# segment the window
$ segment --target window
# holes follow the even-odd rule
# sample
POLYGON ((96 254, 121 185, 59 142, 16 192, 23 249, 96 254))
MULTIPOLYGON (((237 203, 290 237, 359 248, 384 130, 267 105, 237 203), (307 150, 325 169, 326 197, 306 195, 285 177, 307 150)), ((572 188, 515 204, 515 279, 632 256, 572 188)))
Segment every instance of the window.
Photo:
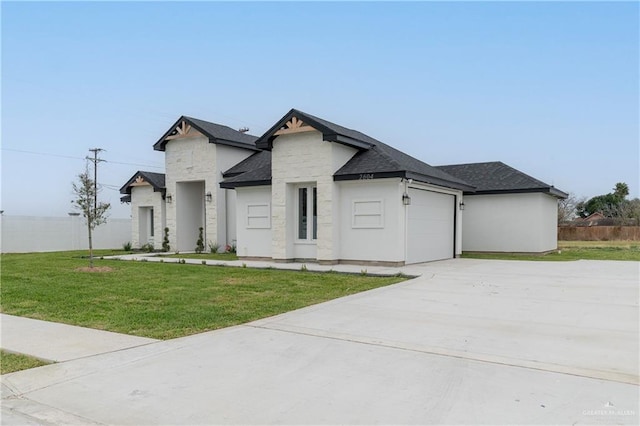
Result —
POLYGON ((270 220, 270 206, 267 202, 263 204, 247 204, 247 228, 258 229, 268 229, 271 227, 270 220))
POLYGON ((302 240, 317 240, 317 188, 312 186, 298 188, 297 197, 297 239, 302 240))
POLYGON ((352 228, 384 228, 384 220, 383 213, 384 209, 382 200, 353 200, 352 217, 352 228))

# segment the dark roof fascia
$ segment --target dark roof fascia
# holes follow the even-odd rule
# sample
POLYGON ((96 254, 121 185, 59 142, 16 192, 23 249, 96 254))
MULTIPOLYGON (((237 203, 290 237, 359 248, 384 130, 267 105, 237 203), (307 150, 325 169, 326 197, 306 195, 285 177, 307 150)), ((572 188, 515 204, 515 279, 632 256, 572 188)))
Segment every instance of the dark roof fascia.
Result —
POLYGON ((357 174, 350 174, 334 175, 334 181, 365 180, 381 179, 398 177, 408 179, 412 179, 424 183, 461 190, 473 190, 474 187, 467 185, 463 185, 453 182, 451 182, 436 178, 423 175, 416 173, 404 171, 392 171, 390 172, 380 172, 357 174))
POLYGON ((555 197, 565 199, 569 195, 553 187, 541 187, 539 188, 510 189, 508 190, 485 190, 470 192, 465 191, 463 195, 489 195, 512 194, 537 193, 541 193, 548 194, 555 197))
POLYGON ((244 172, 226 173, 226 172, 222 174, 223 179, 224 178, 231 178, 242 174, 246 172, 244 172))
POLYGON ((413 172, 407 172, 406 178, 416 180, 424 183, 436 185, 464 191, 475 192, 475 187, 469 184, 464 184, 434 177, 421 174, 413 172))
POLYGON ((122 197, 120 197, 120 202, 123 203, 131 203, 131 195, 126 195, 122 197))
POLYGON ((173 125, 168 128, 170 129, 166 131, 163 135, 153 146, 154 150, 161 151, 165 151, 165 146, 168 141, 164 140, 173 132, 174 128, 178 126, 182 120, 186 120, 184 116, 181 116, 173 125))
POLYGON ((182 120, 186 121, 190 125, 208 138, 209 143, 219 144, 256 151, 260 150, 252 145, 236 141, 215 138, 215 137, 191 120, 189 117, 181 116, 169 129, 153 146, 154 150, 161 151, 165 151, 166 143, 169 143, 165 139, 172 133, 175 127, 179 125, 182 120))
POLYGON ((234 147, 250 150, 256 152, 261 151, 260 149, 254 146, 240 142, 224 139, 218 139, 213 137, 209 137, 209 143, 219 144, 234 147))
POLYGON ((391 172, 385 172, 363 173, 348 174, 334 175, 333 178, 334 181, 343 181, 362 180, 362 181, 378 179, 394 178, 395 177, 406 178, 406 171, 393 171, 391 172))
POLYGON ((261 149, 270 151, 273 147, 273 140, 278 136, 274 134, 294 116, 319 131, 323 134, 323 139, 327 141, 336 142, 359 149, 370 149, 372 144, 335 133, 335 129, 331 129, 303 112, 294 109, 292 109, 284 116, 264 134, 256 140, 256 146, 261 149))
POLYGON ((246 181, 240 182, 224 182, 224 181, 220 183, 220 187, 224 189, 234 189, 238 187, 262 186, 268 186, 272 183, 271 179, 267 180, 246 181))
POLYGON ((119 192, 122 194, 131 194, 131 185, 139 176, 145 179, 148 184, 153 187, 154 192, 161 192, 164 199, 164 197, 166 192, 166 188, 155 185, 152 179, 149 178, 144 171, 138 171, 120 188, 119 192))
POLYGON ((343 145, 360 149, 364 149, 366 150, 370 149, 373 145, 369 143, 361 141, 345 136, 334 133, 323 133, 323 140, 333 142, 339 143, 343 145))

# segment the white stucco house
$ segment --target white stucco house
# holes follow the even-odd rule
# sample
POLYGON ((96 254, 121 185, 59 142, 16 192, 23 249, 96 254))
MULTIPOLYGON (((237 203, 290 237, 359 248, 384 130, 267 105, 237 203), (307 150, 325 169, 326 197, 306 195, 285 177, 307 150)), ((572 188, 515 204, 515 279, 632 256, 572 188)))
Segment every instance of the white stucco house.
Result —
POLYGON ((568 195, 500 162, 465 164, 434 167, 364 134, 297 110, 292 109, 259 138, 227 127, 183 116, 154 144, 154 149, 165 152, 166 175, 139 171, 121 188, 122 200, 132 205, 132 242, 136 248, 148 242, 160 248, 164 227, 168 228, 171 250, 194 251, 200 226, 204 229, 205 240, 220 245, 235 244, 239 258, 283 261, 303 260, 329 264, 344 263, 399 265, 453 258, 464 251, 517 252, 543 253, 557 248, 557 200, 568 195))

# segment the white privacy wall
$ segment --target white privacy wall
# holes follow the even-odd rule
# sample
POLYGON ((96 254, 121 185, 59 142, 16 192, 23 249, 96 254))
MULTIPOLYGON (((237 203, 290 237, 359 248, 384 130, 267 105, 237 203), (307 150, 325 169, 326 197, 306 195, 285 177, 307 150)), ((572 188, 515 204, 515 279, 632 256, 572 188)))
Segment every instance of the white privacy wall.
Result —
MULTIPOLYGON (((2 215, 0 219, 1 223, 0 246, 3 253, 41 252, 88 249, 88 237, 86 223, 82 217, 48 217, 14 216, 2 215)), ((93 231, 93 248, 98 249, 115 249, 122 248, 123 244, 131 240, 131 219, 108 219, 107 223, 99 226, 93 231)))
POLYGON ((381 261, 400 262, 404 261, 405 207, 402 202, 402 195, 404 186, 400 184, 400 179, 377 179, 364 181, 344 181, 339 183, 340 191, 340 256, 341 260, 381 261), (378 216, 376 210, 379 201, 383 211, 382 217, 378 216))
POLYGON ((271 203, 271 186, 257 186, 259 187, 236 188, 236 219, 237 241, 237 255, 243 257, 272 257, 271 203))
POLYGON ((535 253, 557 249, 557 198, 541 193, 529 193, 527 194, 469 195, 464 196, 465 209, 462 213, 463 221, 463 251, 508 252, 528 252, 535 253))

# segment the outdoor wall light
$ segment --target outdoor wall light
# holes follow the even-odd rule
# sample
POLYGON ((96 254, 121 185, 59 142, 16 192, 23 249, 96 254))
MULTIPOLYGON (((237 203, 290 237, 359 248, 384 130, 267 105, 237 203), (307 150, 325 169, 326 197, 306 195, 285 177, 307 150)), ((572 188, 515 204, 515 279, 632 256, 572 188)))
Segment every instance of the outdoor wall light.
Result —
POLYGON ((404 206, 412 204, 411 203, 411 199, 409 195, 405 192, 402 196, 402 200, 404 206))
POLYGON ((212 194, 211 192, 207 192, 205 195, 206 201, 210 203, 211 201, 212 203, 212 194))
POLYGON ((459 204, 459 207, 461 211, 465 209, 465 205, 463 201, 462 200, 459 204))
POLYGON ((167 203, 171 204, 173 200, 171 194, 167 194, 166 197, 166 199, 167 203))

